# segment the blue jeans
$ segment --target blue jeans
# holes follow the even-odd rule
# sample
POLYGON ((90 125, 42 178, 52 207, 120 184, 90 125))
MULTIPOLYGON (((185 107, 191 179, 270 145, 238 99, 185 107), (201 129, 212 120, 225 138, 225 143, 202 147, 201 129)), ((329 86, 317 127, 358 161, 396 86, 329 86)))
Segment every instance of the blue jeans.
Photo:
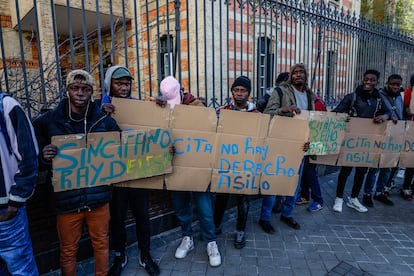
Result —
MULTIPOLYGON (((7 265, 8 271, 13 275, 20 275, 24 276, 33 275, 39 275, 33 253, 32 244, 30 237, 26 212, 25 207, 20 207, 16 217, 11 220, 0 222, 0 257, 7 265)), ((2 209, 0 213, 4 213, 7 209, 2 209)))
MULTIPOLYGON (((284 200, 282 202, 282 211, 281 215, 285 217, 292 217, 296 202, 296 199, 300 190, 300 185, 297 185, 297 187, 294 195, 292 196, 284 196, 284 200)), ((273 207, 275 202, 276 196, 274 195, 264 195, 262 199, 262 203, 261 212, 260 218, 261 220, 270 221, 272 210, 273 207)))
MULTIPOLYGON (((366 175, 364 187, 364 194, 371 194, 375 185, 376 175, 378 171, 378 169, 376 168, 368 168, 368 171, 366 175)), ((384 185, 384 187, 386 183, 385 181, 384 185)), ((388 178, 385 180, 388 181, 388 178)), ((389 178, 389 175, 388 176, 389 178)))
POLYGON ((303 166, 301 179, 300 183, 301 187, 300 196, 309 200, 309 188, 311 193, 311 197, 315 203, 316 202, 323 203, 318 175, 316 169, 317 165, 309 162, 309 156, 305 156, 303 166))
POLYGON ((376 192, 380 193, 384 192, 385 187, 389 181, 392 172, 392 168, 381 168, 380 170, 376 186, 376 192))
POLYGON ((197 208, 198 217, 200 225, 200 233, 203 240, 207 242, 216 241, 215 228, 213 218, 212 204, 210 192, 194 192, 180 191, 176 191, 172 193, 172 199, 175 213, 178 219, 181 226, 183 236, 192 236, 193 234, 192 224, 193 218, 192 209, 192 199, 193 197, 197 208))
MULTIPOLYGON (((300 184, 302 180, 303 166, 304 168, 305 161, 305 157, 302 161, 299 171, 299 178, 297 187, 293 196, 285 196, 285 199, 283 200, 282 207, 282 211, 281 215, 285 217, 292 217, 296 202, 296 198, 297 198, 300 191, 300 184)), ((272 210, 273 207, 275 202, 276 196, 274 195, 263 195, 260 219, 266 221, 270 221, 272 210)))

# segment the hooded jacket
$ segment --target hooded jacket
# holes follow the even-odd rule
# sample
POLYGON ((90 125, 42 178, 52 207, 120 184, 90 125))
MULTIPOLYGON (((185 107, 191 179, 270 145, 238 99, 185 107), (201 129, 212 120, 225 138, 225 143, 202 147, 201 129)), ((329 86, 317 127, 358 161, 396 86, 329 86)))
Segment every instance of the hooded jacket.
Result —
POLYGON ((32 125, 18 102, 10 96, 6 96, 2 99, 3 113, 6 129, 2 130, 8 132, 0 134, 0 161, 0 209, 10 206, 19 207, 25 204, 26 200, 32 196, 34 192, 38 170, 38 160, 37 162, 38 149, 32 125), (4 135, 9 135, 10 150, 7 142, 4 135))
MULTIPOLYGON (((56 109, 47 112, 36 119, 33 123, 40 150, 51 143, 51 137, 58 135, 73 134, 80 133, 85 134, 93 132, 99 132, 120 131, 119 127, 114 119, 104 113, 95 102, 90 102, 88 113, 85 119, 86 124, 84 128, 84 122, 75 123, 69 117, 69 100, 65 97, 56 109), (86 129, 86 133, 79 131, 79 125, 82 125, 80 129, 86 129)), ((53 193, 53 200, 52 204, 57 214, 68 213, 72 213, 86 208, 92 210, 101 206, 109 202, 111 198, 111 186, 107 185, 103 185, 95 187, 76 189, 53 193)), ((52 163, 44 159, 42 154, 39 154, 40 170, 48 170, 48 184, 52 185, 51 179, 52 177, 52 163)))
POLYGON ((384 87, 384 88, 379 90, 379 93, 381 97, 382 101, 387 109, 390 110, 391 115, 390 118, 391 119, 403 120, 404 118, 404 107, 403 100, 400 93, 398 93, 395 95, 386 88, 388 87, 384 87))
MULTIPOLYGON (((119 68, 123 68, 129 71, 126 67, 120 66, 112 66, 108 68, 105 74, 104 86, 104 90, 102 96, 102 101, 101 99, 102 104, 105 103, 109 103, 111 102, 111 98, 112 96, 110 92, 111 86, 111 82, 113 73, 119 68)), ((132 97, 131 96, 131 89, 129 92, 128 98, 132 97)))

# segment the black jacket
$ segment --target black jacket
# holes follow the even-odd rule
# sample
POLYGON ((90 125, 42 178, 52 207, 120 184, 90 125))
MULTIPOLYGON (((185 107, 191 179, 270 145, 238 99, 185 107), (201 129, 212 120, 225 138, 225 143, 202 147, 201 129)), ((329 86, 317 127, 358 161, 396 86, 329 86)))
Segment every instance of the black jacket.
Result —
MULTIPOLYGON (((114 119, 102 112, 96 103, 91 102, 86 119, 86 133, 84 133, 84 121, 76 123, 70 119, 68 113, 69 107, 68 99, 64 98, 56 109, 47 112, 34 120, 33 124, 38 142, 40 151, 47 145, 51 143, 51 137, 57 135, 74 134, 79 133, 86 134, 92 132, 99 132, 120 131, 119 127, 114 119)), ((111 186, 106 185, 96 187, 76 189, 60 192, 53 193, 53 200, 52 204, 57 214, 76 212, 82 208, 93 209, 97 208, 109 202, 111 198, 111 186)), ((39 154, 39 164, 41 170, 48 170, 48 182, 51 186, 52 168, 52 163, 43 159, 43 154, 39 154)))
POLYGON ((390 115, 390 112, 383 103, 378 90, 376 89, 370 94, 363 91, 362 86, 358 86, 356 90, 351 93, 346 95, 343 99, 333 111, 333 112, 344 113, 355 113, 350 116, 365 118, 373 118, 377 116, 386 114, 390 115))

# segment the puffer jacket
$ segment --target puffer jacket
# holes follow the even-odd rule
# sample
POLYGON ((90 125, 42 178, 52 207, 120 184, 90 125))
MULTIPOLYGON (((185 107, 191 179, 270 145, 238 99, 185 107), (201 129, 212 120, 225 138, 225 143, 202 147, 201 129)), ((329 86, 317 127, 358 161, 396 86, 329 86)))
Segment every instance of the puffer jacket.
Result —
MULTIPOLYGON (((85 126, 83 121, 76 123, 71 120, 68 113, 69 109, 69 100, 66 98, 61 101, 57 108, 46 113, 34 120, 33 124, 40 149, 51 143, 51 137, 57 135, 74 134, 79 133, 86 134, 92 132, 98 132, 121 131, 115 120, 102 112, 97 104, 92 101, 90 104, 85 126)), ((76 189, 53 193, 53 200, 52 205, 56 214, 71 213, 84 209, 92 210, 101 206, 109 202, 111 198, 111 186, 106 185, 96 187, 76 189)), ((51 185, 52 171, 52 163, 43 159, 43 154, 39 154, 39 164, 41 170, 48 170, 48 184, 51 185)))

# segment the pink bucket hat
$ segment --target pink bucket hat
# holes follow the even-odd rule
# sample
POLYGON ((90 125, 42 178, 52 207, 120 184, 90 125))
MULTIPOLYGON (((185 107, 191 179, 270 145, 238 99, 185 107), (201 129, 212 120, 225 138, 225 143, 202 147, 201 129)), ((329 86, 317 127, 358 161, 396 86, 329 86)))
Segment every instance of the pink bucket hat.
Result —
POLYGON ((162 95, 170 106, 171 109, 173 109, 175 105, 180 104, 181 102, 180 85, 178 81, 172 76, 168 76, 161 81, 160 86, 160 91, 162 95))

